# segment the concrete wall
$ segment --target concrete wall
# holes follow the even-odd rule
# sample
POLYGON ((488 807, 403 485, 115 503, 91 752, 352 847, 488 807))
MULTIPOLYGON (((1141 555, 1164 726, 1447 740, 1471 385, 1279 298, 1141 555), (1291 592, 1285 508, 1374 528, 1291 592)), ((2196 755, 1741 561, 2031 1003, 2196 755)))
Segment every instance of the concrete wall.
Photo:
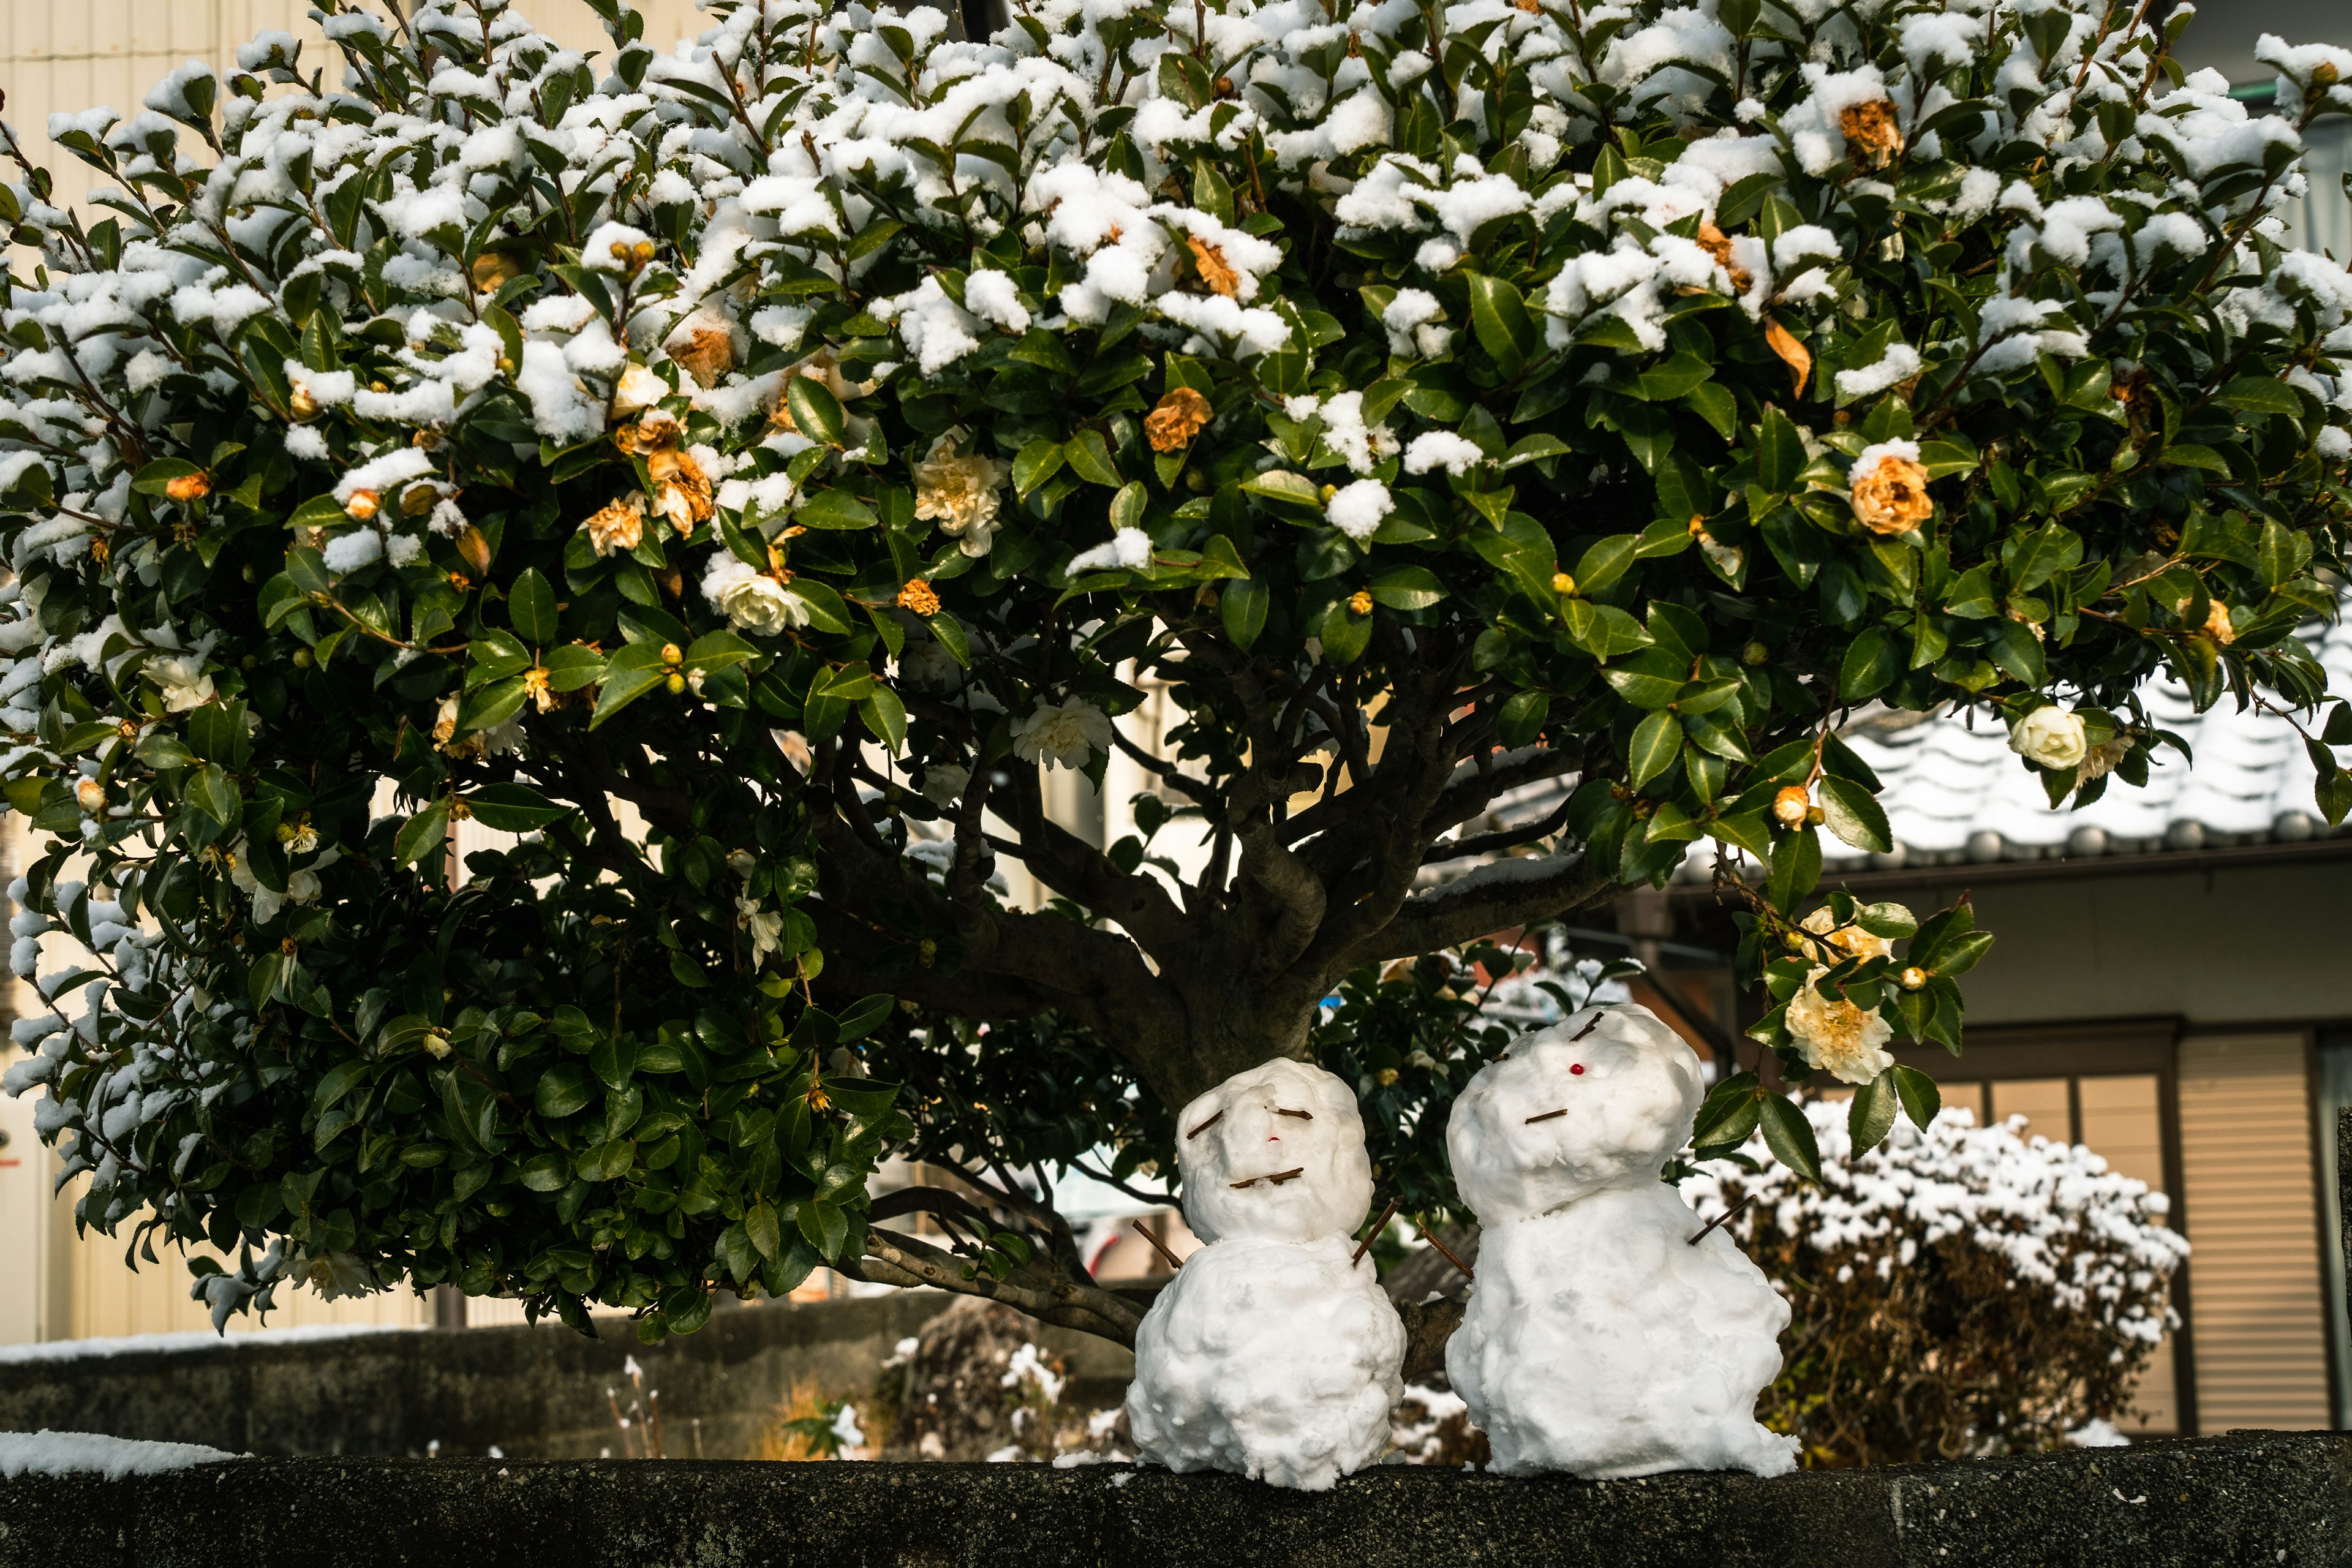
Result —
MULTIPOLYGON (((716 1313, 704 1330, 653 1347, 638 1343, 625 1320, 600 1320, 600 1337, 591 1340, 557 1325, 453 1330, 401 1330, 334 1335, 181 1336, 150 1346, 37 1346, 0 1353, 0 1431, 78 1430, 260 1454, 484 1455, 493 1447, 512 1458, 591 1458, 625 1452, 607 1390, 629 1403, 628 1359, 641 1365, 646 1388, 658 1391, 666 1456, 751 1458, 798 1383, 812 1382, 827 1396, 860 1395, 874 1386, 892 1350, 952 1301, 942 1292, 908 1291, 853 1301, 732 1309, 716 1313)), ((1117 1403, 1132 1371, 1132 1356, 1107 1341, 1045 1328, 1038 1342, 1063 1359, 1072 1376, 1064 1403, 1088 1410, 1117 1403)))
POLYGON ((1134 1568, 1458 1568, 1498 1564, 1609 1564, 1611 1568, 1771 1568, 1818 1563, 1847 1568, 2199 1568, 2352 1562, 2352 1437, 2250 1433, 2204 1441, 1888 1468, 1811 1471, 1764 1481, 1735 1471, 1591 1483, 1559 1475, 1517 1479, 1423 1467, 1376 1468, 1320 1494, 1280 1490, 1236 1476, 1031 1465, 513 1463, 489 1460, 254 1459, 113 1480, 94 1473, 0 1479, 0 1568, 116 1564, 135 1568, 394 1568, 491 1562, 502 1568, 964 1568, 1004 1564, 1134 1568))

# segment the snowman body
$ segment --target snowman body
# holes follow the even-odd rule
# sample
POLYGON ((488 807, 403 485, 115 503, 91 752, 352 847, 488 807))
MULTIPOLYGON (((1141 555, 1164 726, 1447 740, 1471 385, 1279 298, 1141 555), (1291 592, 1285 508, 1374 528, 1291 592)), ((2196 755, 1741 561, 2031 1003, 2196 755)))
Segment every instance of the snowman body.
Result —
POLYGON ((1371 1181, 1356 1101, 1341 1080, 1318 1068, 1281 1059, 1236 1076, 1186 1107, 1177 1129, 1187 1224, 1207 1244, 1189 1257, 1139 1325, 1127 1411, 1140 1457, 1179 1471, 1219 1468, 1297 1489, 1319 1490, 1381 1457, 1388 1446, 1390 1412, 1402 1396, 1402 1326, 1368 1258, 1356 1262, 1351 1233, 1370 1204, 1371 1181))
POLYGON ((1788 1305, 1720 1228, 1690 1244, 1702 1224, 1659 1173, 1687 1138, 1704 1088, 1696 1054, 1644 1008, 1591 1008, 1520 1040, 1473 1079, 1453 1108, 1447 1142, 1458 1186, 1483 1223, 1476 1277, 1464 1321, 1447 1346, 1448 1377, 1491 1442, 1497 1472, 1519 1475, 1555 1468, 1598 1479, 1685 1469, 1740 1468, 1769 1476, 1793 1469, 1798 1443, 1755 1422, 1755 1398, 1780 1370, 1778 1336, 1790 1320, 1788 1305))

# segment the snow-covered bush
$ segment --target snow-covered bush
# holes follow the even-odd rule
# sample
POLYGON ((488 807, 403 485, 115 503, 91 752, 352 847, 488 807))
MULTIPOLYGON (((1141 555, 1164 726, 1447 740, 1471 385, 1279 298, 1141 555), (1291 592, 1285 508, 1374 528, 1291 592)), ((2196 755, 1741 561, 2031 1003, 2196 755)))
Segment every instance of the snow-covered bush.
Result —
MULTIPOLYGON (((2182 78, 2140 6, 1537 0, 1031 3, 991 41, 954 40, 945 11, 718 0, 700 42, 657 57, 620 0, 596 0, 614 47, 593 63, 540 37, 505 0, 425 0, 391 15, 321 0, 330 65, 266 35, 227 76, 180 70, 134 114, 61 117, 52 133, 111 183, 99 222, 59 210, 29 166, 0 199, 22 258, 0 303, 1 724, 7 799, 55 841, 18 885, 14 961, 53 1009, 16 1027, 87 1223, 253 1255, 200 1286, 223 1313, 289 1275, 336 1289, 448 1281, 563 1310, 626 1306, 653 1335, 701 1322, 714 1285, 775 1293, 821 1259, 998 1298, 1123 1337, 1136 1310, 1085 1279, 1067 1226, 1015 1190, 1009 1144, 1069 1160, 1258 1061, 1313 1052, 1318 1006, 1343 975, 1521 927, 1665 878, 1694 843, 1769 860, 1743 961, 1775 994, 1759 1034, 1790 1066, 1861 1083, 1859 1127, 1933 1103, 1881 1050, 1895 1029, 1952 1042, 1982 931, 1841 900, 1802 931, 1824 832, 1886 848, 1874 779, 1832 730, 1852 704, 1983 707, 2061 797, 2144 776, 2157 736, 2134 694, 2154 670, 2309 716, 2326 692, 2293 627, 2331 608, 2352 397, 2337 364, 2352 279, 2278 243, 2304 130, 2352 104, 2337 51, 2279 51, 2283 113, 2255 119, 2210 75, 2182 78), (865 1180, 886 1145, 953 1124, 948 1156, 1001 1194, 961 1247, 868 1236, 865 1180), (1115 749, 1153 777, 1134 837, 1098 847, 1048 819, 1044 767, 1105 774, 1115 749), (995 1053, 974 1022, 1048 1018, 1050 1065, 995 1053), (995 858, 1016 857, 1065 902, 1026 914, 992 891, 995 858), (1574 778, 1564 811, 1476 829, 1513 790, 1574 778), (443 876, 448 827, 466 817, 522 837, 443 876), (1177 714, 1160 756, 1117 726, 1150 690, 1177 714)), ((1702 1130, 1811 1166, 1806 1119, 1744 1075, 1720 1085, 1702 1130)), ((2352 788, 2315 739, 2331 820, 2352 788)))
POLYGON ((1776 1166, 1748 1174, 1718 1163, 1681 1184, 1704 1219, 1749 1198, 1729 1227, 1790 1301, 1795 1318, 1784 1341, 1784 1372, 1759 1405, 1760 1420, 1801 1438, 1809 1465, 1903 1463, 2052 1447, 2096 1422, 2111 1423, 2130 1407, 2130 1393, 2176 1319, 2168 1304, 2169 1277, 2189 1252, 2186 1240, 2163 1224, 2169 1203, 2085 1147, 2019 1135, 2021 1120, 1979 1128, 1967 1110, 1945 1110, 1922 1131, 1902 1124, 1860 1157, 1853 1155, 1844 1106, 1815 1100, 1805 1107, 1821 1146, 1823 1181, 1813 1186, 1776 1166))

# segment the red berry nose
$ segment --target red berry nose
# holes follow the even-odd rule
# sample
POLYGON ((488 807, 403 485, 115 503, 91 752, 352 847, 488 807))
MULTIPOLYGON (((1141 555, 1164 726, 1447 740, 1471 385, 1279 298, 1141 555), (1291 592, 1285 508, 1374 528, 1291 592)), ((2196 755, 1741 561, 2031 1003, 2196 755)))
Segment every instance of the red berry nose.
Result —
POLYGON ((1570 1069, 1572 1075, 1583 1075, 1585 1068, 1582 1064, 1572 1064, 1570 1069))

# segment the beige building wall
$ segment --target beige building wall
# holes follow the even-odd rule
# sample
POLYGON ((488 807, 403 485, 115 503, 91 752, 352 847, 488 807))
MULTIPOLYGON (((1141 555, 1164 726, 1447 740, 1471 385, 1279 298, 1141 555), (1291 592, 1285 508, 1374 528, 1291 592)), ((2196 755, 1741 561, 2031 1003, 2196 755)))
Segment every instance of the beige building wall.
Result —
MULTIPOLYGON (((203 61, 225 73, 235 68, 236 47, 265 30, 285 31, 301 41, 304 71, 327 67, 330 89, 341 82, 341 57, 329 48, 316 25, 308 20, 309 0, 0 0, 0 91, 5 94, 5 116, 29 158, 50 168, 59 195, 79 202, 99 176, 47 138, 47 119, 52 111, 77 112, 103 104, 129 119, 158 79, 186 60, 203 61)), ((601 24, 583 0, 530 0, 521 13, 562 46, 608 58, 613 50, 601 24)), ((704 30, 709 20, 688 0, 640 0, 637 8, 646 16, 646 42, 664 51, 704 30)))

